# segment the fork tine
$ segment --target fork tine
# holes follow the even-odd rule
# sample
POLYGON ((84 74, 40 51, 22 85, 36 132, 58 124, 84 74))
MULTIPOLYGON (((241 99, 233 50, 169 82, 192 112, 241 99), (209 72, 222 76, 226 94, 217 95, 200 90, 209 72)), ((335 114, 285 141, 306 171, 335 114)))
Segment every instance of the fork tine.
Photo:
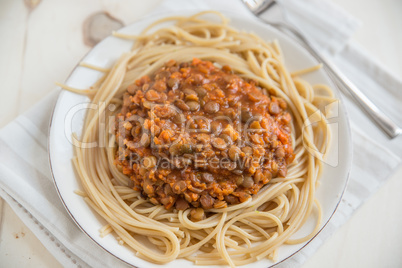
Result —
POLYGON ((242 0, 242 1, 252 12, 254 14, 258 16, 259 15, 277 3, 276 2, 275 0, 242 0))

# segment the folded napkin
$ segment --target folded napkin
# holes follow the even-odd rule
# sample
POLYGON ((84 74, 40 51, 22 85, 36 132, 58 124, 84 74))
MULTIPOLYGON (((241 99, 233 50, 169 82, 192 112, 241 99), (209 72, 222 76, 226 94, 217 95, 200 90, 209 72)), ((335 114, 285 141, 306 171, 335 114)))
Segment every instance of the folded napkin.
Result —
MULTIPOLYGON (((58 95, 58 90, 49 95, 26 113, 20 116, 0 131, 0 196, 4 198, 22 220, 33 232, 50 252, 66 267, 127 267, 127 265, 106 253, 82 232, 74 223, 63 206, 58 196, 53 183, 48 162, 47 139, 50 116, 58 95)), ((396 119, 398 114, 402 113, 402 85, 401 81, 385 70, 356 44, 347 41, 358 25, 357 21, 329 2, 318 0, 282 0, 289 19, 298 25, 310 39, 326 53, 333 56, 335 62, 370 98, 375 100, 385 111, 396 119)), ((284 267, 298 267, 342 224, 346 221, 365 199, 375 192, 401 162, 402 152, 401 137, 390 141, 381 132, 348 97, 344 96, 352 127, 354 151, 354 157, 349 186, 337 211, 328 225, 317 237, 295 256, 280 265, 284 267)), ((165 0, 155 12, 184 9, 208 9, 227 10, 241 12, 243 16, 252 16, 240 1, 226 0, 217 1, 213 0, 202 1, 188 0, 165 0)))

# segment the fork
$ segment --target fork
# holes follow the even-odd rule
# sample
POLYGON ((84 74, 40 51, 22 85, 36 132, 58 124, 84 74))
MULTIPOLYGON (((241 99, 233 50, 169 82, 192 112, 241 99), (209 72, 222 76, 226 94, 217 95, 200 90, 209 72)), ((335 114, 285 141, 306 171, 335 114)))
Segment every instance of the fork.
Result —
POLYGON ((304 46, 316 59, 322 63, 325 69, 330 75, 341 89, 346 90, 360 106, 372 120, 379 127, 392 139, 402 134, 402 129, 390 118, 377 107, 364 93, 341 72, 333 63, 320 53, 294 25, 290 24, 286 18, 286 14, 278 2, 274 0, 242 0, 242 1, 252 13, 260 19, 281 31, 294 37, 301 41, 304 46), (268 10, 270 11, 270 21, 261 18, 258 16, 268 10), (275 21, 271 20, 275 16, 275 21))

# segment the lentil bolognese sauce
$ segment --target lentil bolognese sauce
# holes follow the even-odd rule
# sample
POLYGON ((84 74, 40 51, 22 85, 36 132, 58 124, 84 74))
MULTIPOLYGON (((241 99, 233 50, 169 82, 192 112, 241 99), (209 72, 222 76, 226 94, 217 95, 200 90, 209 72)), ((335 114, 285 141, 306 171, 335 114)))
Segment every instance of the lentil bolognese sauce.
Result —
MULTIPOLYGON (((172 59, 150 77, 145 76, 137 80, 127 88, 121 110, 116 119, 116 138, 119 142, 115 163, 133 182, 134 189, 140 192, 154 204, 163 204, 166 209, 175 208, 181 210, 191 207, 207 209, 224 207, 246 201, 251 195, 256 193, 274 177, 286 175, 288 165, 294 158, 290 135, 290 115, 286 110, 286 102, 280 98, 265 95, 255 81, 246 81, 234 73, 229 66, 218 67, 209 61, 202 61, 195 58, 190 62, 178 63, 172 59)), ((198 216, 204 213, 191 213, 193 219, 202 220, 198 216)))
MULTIPOLYGON (((135 40, 132 49, 117 60, 111 69, 98 68, 83 62, 83 66, 106 73, 90 90, 82 91, 66 86, 68 90, 88 94, 91 104, 100 110, 88 109, 78 145, 74 144, 73 162, 83 190, 78 192, 93 210, 105 220, 106 224, 100 229, 101 237, 113 233, 118 243, 124 245, 138 257, 153 263, 162 264, 183 258, 198 265, 227 265, 234 267, 268 259, 278 260, 278 249, 285 244, 296 244, 309 241, 321 227, 321 209, 315 194, 331 135, 325 112, 319 108, 334 100, 334 94, 326 85, 312 85, 300 78, 300 74, 318 69, 319 65, 292 74, 286 69, 283 54, 277 41, 268 42, 253 34, 238 31, 230 26, 225 16, 216 11, 206 11, 190 16, 167 17, 153 23, 136 36, 116 32, 115 37, 135 40), (293 235, 304 226, 310 217, 317 217, 316 224, 310 234, 298 239, 292 239, 293 235), (79 144, 96 144, 99 146, 85 147, 79 144), (203 19, 203 15, 213 16, 213 20, 203 19), (115 126, 105 131, 104 126, 115 126)), ((138 258, 126 261, 137 267, 138 258)))

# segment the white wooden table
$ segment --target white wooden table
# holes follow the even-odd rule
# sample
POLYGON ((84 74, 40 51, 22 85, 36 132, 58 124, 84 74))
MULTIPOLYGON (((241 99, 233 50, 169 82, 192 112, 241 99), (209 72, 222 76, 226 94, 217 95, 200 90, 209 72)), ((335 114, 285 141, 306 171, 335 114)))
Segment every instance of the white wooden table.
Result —
MULTIPOLYGON (((122 1, 104 0, 89 0, 85 1, 75 0, 64 1, 60 0, 42 0, 36 8, 29 10, 23 0, 0 0, 0 128, 25 111, 54 88, 54 81, 64 81, 77 62, 91 48, 83 44, 82 23, 90 14, 100 11, 106 11, 128 24, 156 6, 162 0, 126 0, 122 1)), ((393 175, 391 179, 354 214, 352 218, 329 239, 303 267, 402 267, 402 196, 400 192, 402 188, 402 167, 393 175)), ((402 0, 332 0, 365 23, 353 38, 368 49, 370 53, 396 74, 402 77, 402 0)), ((62 265, 51 255, 4 201, 0 200, 0 267, 61 267, 62 265)), ((33 4, 39 0, 24 0, 33 4)))

